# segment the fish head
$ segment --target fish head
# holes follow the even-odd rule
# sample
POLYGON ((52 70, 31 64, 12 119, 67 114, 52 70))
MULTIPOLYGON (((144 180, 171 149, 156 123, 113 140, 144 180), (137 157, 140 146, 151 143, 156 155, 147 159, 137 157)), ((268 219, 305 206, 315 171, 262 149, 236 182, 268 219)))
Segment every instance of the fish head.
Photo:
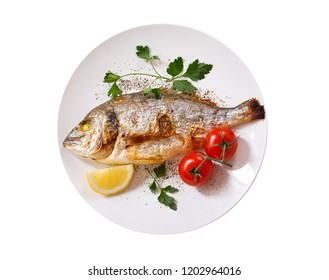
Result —
POLYGON ((108 111, 97 108, 89 113, 79 124, 74 127, 63 142, 63 146, 74 154, 83 157, 95 159, 100 158, 104 158, 112 152, 118 133, 118 123, 116 115, 113 111, 108 112, 108 111))

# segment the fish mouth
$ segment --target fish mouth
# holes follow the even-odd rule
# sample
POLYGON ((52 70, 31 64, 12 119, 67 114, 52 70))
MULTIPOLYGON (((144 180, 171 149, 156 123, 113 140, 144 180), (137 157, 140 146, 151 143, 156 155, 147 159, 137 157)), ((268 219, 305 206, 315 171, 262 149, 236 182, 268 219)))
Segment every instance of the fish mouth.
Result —
POLYGON ((70 136, 72 137, 68 137, 63 141, 62 146, 74 154, 85 158, 97 158, 99 153, 100 154, 104 153, 105 148, 100 141, 96 141, 94 142, 89 140, 84 143, 82 140, 82 137, 74 137, 70 136))
POLYGON ((66 138, 62 143, 62 145, 64 148, 71 149, 80 145, 80 143, 81 137, 74 137, 70 136, 66 138))
POLYGON ((85 144, 86 145, 82 145, 81 138, 82 137, 67 137, 62 143, 62 147, 63 147, 68 150, 74 154, 78 156, 86 157, 90 151, 91 150, 89 146, 85 144))

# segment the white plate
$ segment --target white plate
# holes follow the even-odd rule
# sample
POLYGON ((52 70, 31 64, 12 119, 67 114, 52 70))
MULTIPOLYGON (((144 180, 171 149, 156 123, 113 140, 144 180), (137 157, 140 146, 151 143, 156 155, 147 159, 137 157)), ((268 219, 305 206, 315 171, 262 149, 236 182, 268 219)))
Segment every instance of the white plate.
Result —
POLYGON ((255 97, 263 104, 262 96, 254 78, 243 62, 229 49, 215 38, 201 32, 186 27, 171 25, 148 25, 125 31, 107 40, 90 53, 82 62, 74 73, 66 88, 59 111, 58 128, 58 138, 62 159, 67 172, 75 188, 90 206, 110 220, 124 227, 145 233, 166 234, 185 232, 204 226, 216 220, 230 210, 245 194, 254 180, 261 165, 265 150, 267 133, 267 124, 265 119, 239 126, 233 129, 240 135, 238 150, 233 160, 234 168, 216 167, 215 177, 203 188, 194 188, 181 184, 177 175, 163 183, 179 187, 181 191, 173 195, 178 203, 178 210, 174 211, 161 205, 147 187, 151 181, 150 177, 144 174, 144 167, 140 167, 129 188, 121 194, 110 197, 104 197, 92 191, 88 186, 85 175, 86 171, 98 167, 95 163, 83 160, 73 155, 60 145, 70 131, 91 109, 108 100, 106 93, 109 85, 103 83, 104 74, 109 70, 119 73, 126 73, 135 70, 150 70, 149 64, 135 55, 137 45, 149 45, 153 55, 158 55, 162 62, 157 66, 163 71, 169 60, 182 55, 187 64, 198 58, 201 62, 213 64, 213 68, 210 74, 203 80, 196 83, 197 87, 214 91, 219 98, 225 101, 227 106, 234 106, 250 98, 255 97))

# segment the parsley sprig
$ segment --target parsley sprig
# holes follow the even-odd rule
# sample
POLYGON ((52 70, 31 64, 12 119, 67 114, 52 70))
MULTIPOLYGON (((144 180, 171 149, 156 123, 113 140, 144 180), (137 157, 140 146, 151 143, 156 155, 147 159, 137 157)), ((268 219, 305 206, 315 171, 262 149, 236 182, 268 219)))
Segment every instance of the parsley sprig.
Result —
POLYGON ((111 86, 108 92, 108 96, 114 98, 122 94, 122 91, 117 83, 119 80, 129 76, 136 76, 134 75, 147 76, 153 78, 148 85, 143 91, 144 95, 147 96, 151 93, 153 93, 157 99, 161 96, 160 92, 160 88, 153 88, 152 86, 156 80, 162 80, 172 84, 172 89, 178 91, 189 93, 194 93, 197 89, 191 82, 202 80, 212 69, 213 65, 200 62, 197 59, 190 63, 184 72, 184 61, 182 57, 178 57, 168 64, 166 71, 169 76, 165 76, 159 73, 154 64, 155 60, 160 60, 157 55, 151 55, 150 49, 147 45, 143 46, 140 45, 136 47, 137 52, 136 53, 137 57, 143 59, 150 64, 155 74, 134 72, 125 74, 121 76, 110 71, 107 72, 104 77, 104 82, 110 84, 111 86))
POLYGON ((159 183, 158 179, 166 176, 166 170, 165 163, 164 163, 159 166, 153 169, 153 172, 151 172, 146 168, 147 172, 150 174, 153 179, 152 183, 148 186, 152 193, 157 194, 159 194, 158 199, 158 201, 171 209, 175 211, 177 210, 177 205, 176 201, 173 197, 168 195, 168 193, 173 194, 179 191, 178 189, 169 185, 165 187, 161 187, 160 183, 159 183))

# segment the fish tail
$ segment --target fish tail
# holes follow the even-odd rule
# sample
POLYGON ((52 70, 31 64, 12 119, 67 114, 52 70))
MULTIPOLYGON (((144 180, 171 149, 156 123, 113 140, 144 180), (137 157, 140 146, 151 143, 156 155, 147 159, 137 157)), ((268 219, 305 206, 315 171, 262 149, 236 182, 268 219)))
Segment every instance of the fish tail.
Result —
POLYGON ((255 98, 253 98, 246 101, 239 105, 239 106, 247 108, 246 109, 246 117, 249 118, 249 122, 250 121, 258 119, 264 119, 265 117, 265 113, 264 106, 262 105, 260 105, 259 101, 255 98))
POLYGON ((233 126, 242 123, 248 122, 259 119, 264 119, 265 117, 265 111, 264 106, 260 104, 258 100, 256 98, 252 98, 248 100, 229 110, 228 114, 228 123, 226 123, 230 126, 233 126))

